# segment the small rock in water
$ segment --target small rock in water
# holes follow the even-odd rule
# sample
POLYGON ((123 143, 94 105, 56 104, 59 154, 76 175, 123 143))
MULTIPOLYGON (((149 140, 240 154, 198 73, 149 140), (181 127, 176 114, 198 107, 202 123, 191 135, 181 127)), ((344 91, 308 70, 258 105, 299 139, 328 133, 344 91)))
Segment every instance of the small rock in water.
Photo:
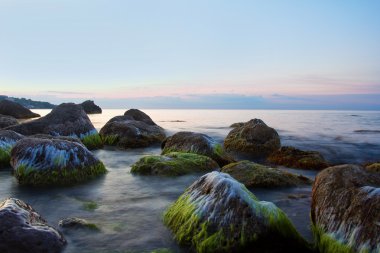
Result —
POLYGON ((19 253, 58 253, 62 251, 66 243, 66 241, 61 233, 60 233, 52 227, 48 225, 44 219, 29 205, 18 199, 13 198, 9 198, 0 203, 0 252, 19 253))
POLYGON ((100 114, 102 113, 102 109, 91 100, 87 100, 80 104, 84 110, 87 114, 100 114))
POLYGON ((97 231, 101 230, 96 226, 98 225, 88 222, 87 220, 75 217, 69 217, 71 218, 66 218, 59 221, 59 226, 65 229, 88 229, 97 231))
POLYGON ((11 116, 17 119, 26 119, 31 118, 40 117, 40 115, 32 112, 32 111, 25 107, 15 102, 5 99, 0 101, 0 114, 11 116))

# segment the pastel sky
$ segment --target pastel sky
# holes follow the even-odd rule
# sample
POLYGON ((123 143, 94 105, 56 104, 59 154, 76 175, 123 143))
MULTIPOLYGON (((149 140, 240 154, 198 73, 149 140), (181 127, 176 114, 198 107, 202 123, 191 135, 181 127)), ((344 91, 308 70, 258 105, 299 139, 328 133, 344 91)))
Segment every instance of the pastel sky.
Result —
POLYGON ((142 107, 183 108, 185 103, 190 108, 223 108, 366 109, 380 109, 380 0, 316 0, 312 1, 284 0, 137 0, 0 0, 0 94, 44 100, 55 103, 93 99, 105 107, 137 106, 142 107))

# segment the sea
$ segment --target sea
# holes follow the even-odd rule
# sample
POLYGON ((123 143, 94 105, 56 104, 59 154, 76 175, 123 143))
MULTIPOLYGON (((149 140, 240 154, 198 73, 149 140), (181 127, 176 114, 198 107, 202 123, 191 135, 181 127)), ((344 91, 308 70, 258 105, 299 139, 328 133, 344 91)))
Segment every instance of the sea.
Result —
MULTIPOLYGON (((69 217, 83 218, 99 227, 100 231, 65 231, 64 235, 68 242, 64 253, 92 252, 111 252, 115 253, 150 252, 157 250, 166 249, 176 252, 187 252, 187 249, 178 246, 171 233, 162 223, 162 216, 165 209, 179 197, 201 174, 195 174, 178 177, 140 176, 130 174, 131 165, 146 155, 160 154, 160 146, 148 147, 150 148, 122 150, 110 147, 94 151, 95 155, 103 161, 109 171, 106 175, 83 184, 67 187, 32 188, 19 186, 10 169, 0 171, 0 200, 10 197, 18 198, 28 203, 45 218, 50 225, 57 227, 59 220, 69 217)), ((262 119, 267 125, 277 130, 283 146, 289 145, 305 150, 318 150, 331 164, 341 164, 346 163, 363 164, 380 160, 380 111, 347 111, 275 110, 185 110, 147 109, 143 110, 159 125, 164 128, 168 136, 180 131, 192 131, 206 134, 214 138, 217 142, 222 143, 230 130, 231 123, 244 122, 256 118, 262 119)), ((310 229, 310 220, 311 186, 270 189, 250 189, 259 199, 273 202, 286 213, 297 229, 307 240, 312 241, 312 235, 310 229)), ((88 115, 98 131, 108 120, 115 116, 124 114, 125 109, 104 109, 102 114, 88 115)), ((288 168, 283 169, 312 178, 319 172, 288 168)), ((44 116, 51 110, 32 110, 44 116)))

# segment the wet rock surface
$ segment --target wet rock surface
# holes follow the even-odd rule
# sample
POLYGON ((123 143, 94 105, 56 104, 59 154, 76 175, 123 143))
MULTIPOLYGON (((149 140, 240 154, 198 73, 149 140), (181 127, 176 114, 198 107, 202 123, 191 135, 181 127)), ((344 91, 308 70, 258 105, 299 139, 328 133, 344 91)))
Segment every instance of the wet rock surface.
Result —
POLYGON ((101 230, 93 223, 90 223, 90 222, 84 219, 75 217, 69 217, 71 218, 66 218, 59 221, 59 226, 65 230, 70 230, 75 229, 73 230, 80 229, 84 229, 97 231, 101 230))
POLYGON ((0 129, 3 128, 19 124, 18 120, 15 118, 11 116, 5 115, 1 115, 0 113, 0 129))

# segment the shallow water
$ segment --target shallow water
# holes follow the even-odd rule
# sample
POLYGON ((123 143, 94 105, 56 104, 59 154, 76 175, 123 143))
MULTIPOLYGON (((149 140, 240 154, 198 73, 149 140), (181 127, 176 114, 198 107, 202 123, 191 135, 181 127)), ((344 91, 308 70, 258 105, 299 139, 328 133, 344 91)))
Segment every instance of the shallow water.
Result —
MULTIPOLYGON (((64 253, 81 252, 147 252, 160 248, 169 248, 177 252, 186 252, 175 244, 169 231, 161 222, 161 214, 189 185, 201 175, 191 175, 174 178, 139 176, 130 175, 131 165, 145 154, 160 154, 160 147, 152 148, 120 151, 111 148, 95 151, 95 155, 103 161, 109 171, 105 176, 87 183, 72 187, 34 189, 19 186, 9 170, 0 171, 0 200, 10 196, 19 198, 30 204, 53 226, 57 226, 59 220, 68 217, 78 217, 87 219, 102 228, 100 232, 73 231, 65 234, 68 244, 64 253), (87 208, 91 203, 95 208, 87 208)), ((278 130, 283 145, 292 145, 303 149, 318 150, 330 161, 336 163, 360 163, 371 160, 380 160, 380 134, 376 131, 380 130, 380 112, 296 111, 212 110, 143 110, 158 124, 165 128, 169 135, 179 131, 195 131, 208 134, 221 143, 230 130, 229 125, 235 122, 246 121, 252 118, 261 118, 270 126, 278 130)), ((271 201, 285 211, 300 233, 310 240, 309 219, 311 186, 274 189, 250 189, 261 200, 271 201)), ((125 110, 104 110, 103 114, 89 116, 98 130, 113 116, 122 115, 125 110)), ((313 171, 290 170, 313 178, 317 173, 313 171)), ((50 110, 33 110, 45 116, 50 110)))

